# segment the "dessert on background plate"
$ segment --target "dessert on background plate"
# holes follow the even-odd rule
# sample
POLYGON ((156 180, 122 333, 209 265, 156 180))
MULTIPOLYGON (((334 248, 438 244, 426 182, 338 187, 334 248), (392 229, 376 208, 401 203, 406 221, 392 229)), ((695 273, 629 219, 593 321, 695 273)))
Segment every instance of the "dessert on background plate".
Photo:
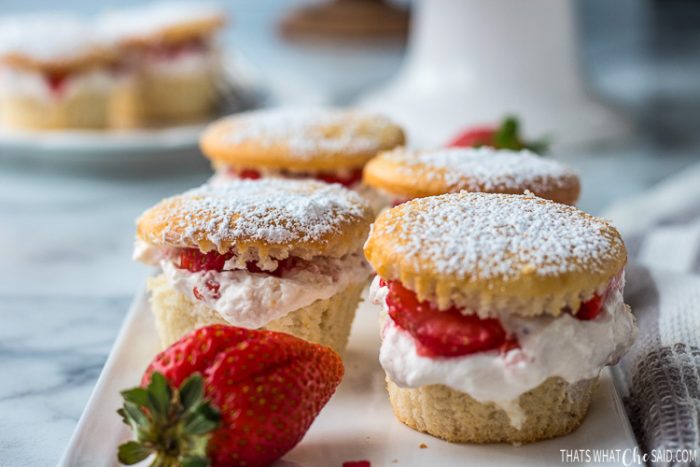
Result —
POLYGON ((137 222, 137 237, 134 257, 148 264, 159 265, 163 272, 149 281, 152 308, 156 318, 156 325, 163 345, 167 345, 193 329, 215 323, 283 331, 343 351, 361 294, 372 271, 361 252, 374 215, 366 202, 358 194, 339 186, 308 180, 267 179, 263 180, 236 180, 222 185, 207 185, 164 200, 145 212, 137 222))
POLYGON ((299 443, 318 414, 334 393, 344 374, 343 364, 339 356, 327 347, 307 342, 284 333, 245 329, 231 326, 211 325, 190 333, 156 356, 145 371, 140 386, 121 392, 125 402, 118 412, 124 423, 134 430, 135 439, 119 446, 117 456, 120 462, 131 465, 154 456, 152 465, 173 466, 253 467, 269 465, 299 443))
POLYGON ((382 341, 379 360, 386 373, 390 402, 398 419, 413 428, 452 442, 490 443, 495 442, 524 443, 560 436, 575 430, 584 420, 601 368, 616 363, 633 342, 636 332, 634 319, 622 296, 626 250, 619 233, 609 223, 572 207, 532 196, 464 192, 412 200, 380 214, 365 246, 365 255, 378 274, 369 292, 372 301, 382 306, 382 341))
POLYGON ((118 127, 135 127, 179 124, 202 121, 212 116, 216 109, 217 87, 224 78, 220 52, 215 40, 216 33, 226 24, 226 16, 222 9, 205 3, 185 2, 164 2, 103 13, 96 23, 101 40, 118 50, 122 65, 131 75, 130 86, 123 88, 112 109, 112 124, 118 127))
POLYGON ((385 205, 396 205, 411 199, 461 191, 518 194, 530 192, 540 197, 566 204, 576 204, 580 191, 580 182, 576 173, 561 163, 538 156, 526 150, 516 151, 480 147, 476 148, 441 148, 430 150, 416 150, 401 148, 381 153, 365 166, 363 177, 364 184, 374 189, 384 200, 385 205))
POLYGON ((202 136, 200 146, 205 156, 211 160, 216 173, 212 183, 244 178, 309 178, 331 183, 337 183, 361 193, 372 202, 371 192, 362 186, 362 170, 365 164, 379 152, 405 144, 404 132, 399 127, 383 116, 358 110, 325 108, 296 109, 292 108, 277 108, 249 112, 223 118, 209 125, 202 136))
POLYGON ((115 90, 124 83, 113 52, 100 46, 91 28, 79 18, 68 14, 29 14, 0 18, 0 123, 5 127, 21 129, 42 129, 49 130, 67 128, 97 129, 106 127, 108 123, 110 102, 115 90))

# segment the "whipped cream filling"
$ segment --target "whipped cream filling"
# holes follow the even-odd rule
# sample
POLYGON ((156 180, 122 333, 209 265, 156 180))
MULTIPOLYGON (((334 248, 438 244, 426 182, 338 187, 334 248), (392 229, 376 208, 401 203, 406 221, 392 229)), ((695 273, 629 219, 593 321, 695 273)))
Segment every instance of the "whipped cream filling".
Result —
POLYGON ((200 302, 217 311, 229 324, 250 328, 258 328, 293 311, 311 304, 316 301, 330 298, 350 285, 366 281, 372 270, 362 255, 358 253, 338 258, 319 258, 303 268, 295 268, 285 272, 283 278, 263 273, 253 273, 246 270, 205 271, 195 272, 177 268, 169 259, 161 259, 160 264, 164 274, 171 285, 194 302, 200 302))
POLYGON ((352 187, 353 191, 355 191, 366 200, 376 215, 380 213, 385 209, 391 208, 392 200, 383 193, 375 189, 360 182, 352 187))
MULTIPOLYGON (((600 314, 594 320, 582 321, 568 314, 557 317, 545 316, 526 318, 504 314, 499 318, 503 327, 510 335, 517 336, 520 347, 502 355, 496 350, 457 357, 431 358, 418 355, 413 337, 395 324, 387 314, 379 359, 389 378, 400 387, 412 388, 434 384, 442 384, 468 394, 481 403, 493 402, 508 414, 512 425, 519 430, 526 417, 517 403, 520 395, 538 386, 550 377, 559 376, 571 384, 597 377, 604 366, 615 364, 632 344, 636 334, 635 319, 624 305, 621 285, 607 297, 600 314)), ((386 296, 389 288, 379 286, 376 277, 370 289, 370 298, 374 304, 382 304, 383 312, 387 313, 386 296)))
POLYGON ((218 53, 212 49, 204 49, 200 50, 191 50, 167 57, 157 57, 147 56, 144 60, 144 66, 149 72, 175 76, 207 74, 216 69, 218 64, 218 53))
POLYGON ((72 74, 66 77, 66 81, 59 92, 54 92, 43 74, 35 71, 22 70, 6 66, 0 68, 0 96, 14 97, 21 96, 43 101, 57 101, 71 98, 83 92, 106 93, 110 92, 119 81, 119 77, 113 73, 103 70, 96 70, 72 74))
POLYGON ((168 259, 171 255, 172 249, 165 247, 155 246, 136 237, 134 244, 134 247, 132 255, 132 259, 153 266, 158 266, 162 260, 168 259))
POLYGON ((405 202, 412 200, 413 198, 405 195, 401 195, 390 192, 386 190, 382 189, 375 188, 375 189, 385 201, 386 204, 390 207, 396 206, 405 202))

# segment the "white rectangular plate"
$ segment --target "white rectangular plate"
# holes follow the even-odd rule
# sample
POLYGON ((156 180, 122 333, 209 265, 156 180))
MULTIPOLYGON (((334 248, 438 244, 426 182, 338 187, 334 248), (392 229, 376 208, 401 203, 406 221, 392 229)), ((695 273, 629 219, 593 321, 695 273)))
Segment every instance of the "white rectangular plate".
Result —
MULTIPOLYGON (((562 450, 631 450, 638 447, 608 370, 603 373, 591 409, 582 426, 573 434, 552 440, 517 447, 508 445, 463 445, 451 444, 412 430, 395 420, 385 391, 384 374, 378 362, 379 339, 376 309, 366 301, 359 307, 348 349, 344 356, 346 375, 336 394, 323 410, 300 444, 275 465, 279 467, 305 466, 341 467, 345 461, 369 460, 373 467, 396 465, 403 467, 433 465, 445 466, 470 464, 484 466, 526 465, 538 466, 562 463, 562 450)), ((149 362, 159 349, 153 319, 145 293, 141 293, 134 302, 60 465, 73 467, 84 466, 96 467, 117 465, 115 454, 118 445, 131 435, 115 412, 120 406, 120 390, 136 385, 149 362)))

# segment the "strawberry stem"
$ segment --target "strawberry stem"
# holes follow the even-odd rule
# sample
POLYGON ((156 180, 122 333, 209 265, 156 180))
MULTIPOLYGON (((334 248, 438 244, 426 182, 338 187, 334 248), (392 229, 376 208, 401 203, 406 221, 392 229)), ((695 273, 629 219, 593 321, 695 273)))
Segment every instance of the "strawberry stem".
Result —
POLYGON ((155 455, 151 465, 157 467, 203 467, 208 466, 207 448, 211 433, 220 426, 220 413, 204 396, 204 384, 201 375, 196 373, 187 378, 179 388, 173 388, 161 373, 154 372, 147 388, 138 387, 122 391, 123 406, 117 411, 124 423, 130 426, 136 438, 119 446, 117 454, 119 462, 126 465, 132 465, 155 455))
POLYGON ((538 154, 542 154, 547 151, 549 145, 547 139, 542 139, 530 142, 522 140, 520 133, 520 125, 517 118, 513 116, 508 116, 502 121, 501 125, 494 135, 494 146, 500 149, 507 149, 516 150, 527 149, 538 154))

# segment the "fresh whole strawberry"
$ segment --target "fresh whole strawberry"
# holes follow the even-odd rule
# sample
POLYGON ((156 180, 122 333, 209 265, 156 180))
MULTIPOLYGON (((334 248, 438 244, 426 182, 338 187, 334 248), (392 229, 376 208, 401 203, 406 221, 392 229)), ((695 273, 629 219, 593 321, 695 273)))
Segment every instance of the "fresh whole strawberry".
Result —
POLYGON ((505 118, 499 127, 484 126, 467 129, 462 132, 447 144, 450 147, 480 147, 484 146, 491 147, 498 149, 508 149, 515 150, 528 149, 539 154, 546 152, 548 144, 545 140, 533 141, 528 142, 523 140, 519 131, 519 121, 514 117, 510 116, 505 118))
POLYGON ((123 391, 124 405, 118 412, 134 432, 136 440, 120 445, 118 452, 119 461, 130 466, 155 454, 152 466, 264 466, 281 457, 300 441, 320 411, 333 394, 344 373, 341 358, 329 348, 278 332, 246 329, 223 325, 212 325, 193 331, 156 356, 144 374, 140 387, 123 391))

